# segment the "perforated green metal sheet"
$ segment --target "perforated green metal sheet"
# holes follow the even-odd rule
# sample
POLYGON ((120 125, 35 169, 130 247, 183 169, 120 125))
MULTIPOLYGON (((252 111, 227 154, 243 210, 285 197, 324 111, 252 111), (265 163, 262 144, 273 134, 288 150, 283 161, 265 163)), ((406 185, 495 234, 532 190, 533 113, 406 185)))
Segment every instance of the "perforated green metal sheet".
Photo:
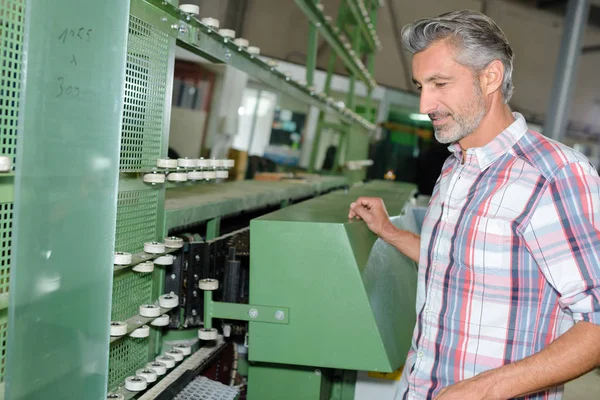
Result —
POLYGON ((6 361, 7 339, 7 332, 8 324, 5 322, 0 324, 0 382, 4 382, 5 374, 6 361))
POLYGON ((0 203, 0 294, 7 293, 9 288, 10 262, 11 249, 12 233, 13 203, 0 203))
POLYGON ((12 156, 13 160, 13 169, 16 162, 15 155, 17 135, 18 115, 21 73, 21 57, 23 41, 24 17, 24 0, 0 0, 0 35, 1 50, 0 55, 0 127, 1 155, 12 156))
POLYGON ((131 271, 115 276, 113 283, 113 294, 112 303, 111 320, 116 321, 122 321, 138 314, 140 305, 149 303, 154 299, 151 299, 152 291, 152 274, 142 274, 131 271))
POLYGON ((116 251, 121 251, 134 253, 142 251, 144 242, 152 241, 156 240, 157 216, 157 209, 159 202, 159 196, 160 192, 152 189, 144 190, 125 191, 118 194, 117 215, 116 244, 116 251))
POLYGON ((110 348, 109 374, 108 379, 108 389, 112 391, 123 384, 125 380, 128 376, 135 375, 136 370, 142 368, 148 361, 148 346, 149 342, 148 338, 134 338, 128 337, 110 348))
POLYGON ((133 170, 153 167, 160 156, 162 137, 164 126, 164 112, 167 83, 166 76, 168 68, 169 40, 168 36, 143 20, 131 15, 130 19, 126 76, 125 98, 120 165, 121 170, 133 170))

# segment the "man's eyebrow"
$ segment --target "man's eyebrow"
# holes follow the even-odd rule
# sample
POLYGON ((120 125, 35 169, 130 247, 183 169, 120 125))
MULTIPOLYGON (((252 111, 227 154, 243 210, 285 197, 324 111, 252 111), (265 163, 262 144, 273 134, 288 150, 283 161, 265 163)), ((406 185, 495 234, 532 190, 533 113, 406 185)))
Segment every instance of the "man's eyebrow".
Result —
MULTIPOLYGON (((437 80, 449 80, 452 78, 451 77, 440 74, 435 74, 425 79, 425 82, 429 82, 437 80)), ((415 85, 419 85, 421 84, 417 79, 413 77, 412 80, 415 85)))

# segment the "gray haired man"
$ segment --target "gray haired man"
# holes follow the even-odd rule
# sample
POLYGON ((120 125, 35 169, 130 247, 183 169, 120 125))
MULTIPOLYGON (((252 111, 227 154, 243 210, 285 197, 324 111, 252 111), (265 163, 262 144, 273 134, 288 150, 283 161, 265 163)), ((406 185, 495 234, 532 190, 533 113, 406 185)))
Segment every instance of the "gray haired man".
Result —
POLYGON ((363 219, 372 231, 420 264, 417 297, 417 322, 396 399, 480 400, 525 397, 532 399, 562 399, 563 384, 600 365, 600 181, 595 169, 584 156, 529 129, 523 116, 510 110, 507 103, 512 94, 513 51, 502 31, 491 19, 477 12, 459 11, 416 22, 405 27, 402 36, 405 47, 412 53, 414 82, 421 91, 421 111, 431 117, 437 140, 450 145, 451 154, 444 165, 430 201, 420 237, 398 229, 391 223, 381 198, 360 198, 351 205, 349 217, 363 219))

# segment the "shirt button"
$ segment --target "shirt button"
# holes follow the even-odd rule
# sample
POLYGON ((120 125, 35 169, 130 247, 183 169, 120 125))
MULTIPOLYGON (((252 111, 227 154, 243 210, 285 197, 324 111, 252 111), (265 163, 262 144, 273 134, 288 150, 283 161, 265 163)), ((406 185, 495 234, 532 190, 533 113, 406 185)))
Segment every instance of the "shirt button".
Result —
POLYGON ((424 355, 422 351, 419 351, 417 354, 418 358, 423 358, 424 355))

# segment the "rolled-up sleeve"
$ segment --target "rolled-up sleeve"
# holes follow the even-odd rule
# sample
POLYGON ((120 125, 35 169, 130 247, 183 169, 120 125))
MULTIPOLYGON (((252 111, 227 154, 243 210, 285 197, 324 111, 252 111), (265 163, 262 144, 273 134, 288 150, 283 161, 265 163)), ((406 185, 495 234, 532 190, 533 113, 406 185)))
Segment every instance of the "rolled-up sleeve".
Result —
POLYGON ((531 216, 525 223, 522 235, 531 254, 546 278, 559 294, 561 307, 571 312, 575 321, 586 321, 600 325, 600 179, 595 169, 587 162, 575 162, 564 165, 548 180, 531 216))

